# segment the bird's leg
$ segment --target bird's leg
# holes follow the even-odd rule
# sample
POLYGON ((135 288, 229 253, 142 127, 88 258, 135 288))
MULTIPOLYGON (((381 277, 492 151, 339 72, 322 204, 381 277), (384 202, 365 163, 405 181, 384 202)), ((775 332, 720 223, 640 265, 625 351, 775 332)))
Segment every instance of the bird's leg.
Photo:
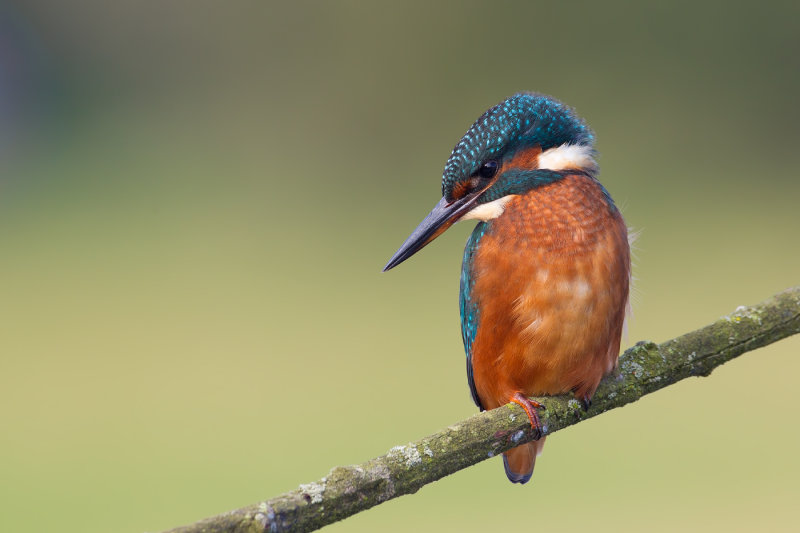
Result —
POLYGON ((524 409, 529 419, 535 435, 535 440, 542 438, 542 425, 537 412, 536 409, 544 408, 543 405, 526 397, 526 396, 519 392, 517 392, 511 397, 510 401, 516 403, 524 409))

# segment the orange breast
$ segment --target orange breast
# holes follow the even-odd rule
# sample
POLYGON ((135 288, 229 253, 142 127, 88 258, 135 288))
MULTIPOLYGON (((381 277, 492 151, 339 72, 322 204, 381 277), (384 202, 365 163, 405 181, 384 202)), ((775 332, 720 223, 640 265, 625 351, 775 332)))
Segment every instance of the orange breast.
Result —
POLYGON ((484 407, 490 409, 506 403, 516 391, 530 396, 558 394, 573 391, 579 399, 590 398, 602 377, 613 368, 617 360, 629 289, 630 257, 626 226, 619 212, 608 204, 602 189, 596 181, 586 176, 574 175, 516 197, 508 203, 503 214, 491 222, 478 247, 471 271, 475 283, 472 295, 480 310, 479 325, 472 348, 472 361, 475 386, 484 407))

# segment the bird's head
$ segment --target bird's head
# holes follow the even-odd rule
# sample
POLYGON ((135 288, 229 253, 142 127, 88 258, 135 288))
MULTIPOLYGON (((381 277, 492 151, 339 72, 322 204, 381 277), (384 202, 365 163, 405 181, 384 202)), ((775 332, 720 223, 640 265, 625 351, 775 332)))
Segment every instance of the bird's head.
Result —
POLYGON ((513 196, 557 180, 570 171, 594 172, 596 168, 593 147, 594 136, 589 128, 570 107, 550 97, 532 93, 519 93, 491 108, 478 118, 454 148, 445 166, 442 179, 442 198, 385 266, 384 271, 391 269, 411 256, 442 233, 457 221, 470 219, 489 220, 501 215, 505 205, 513 196))

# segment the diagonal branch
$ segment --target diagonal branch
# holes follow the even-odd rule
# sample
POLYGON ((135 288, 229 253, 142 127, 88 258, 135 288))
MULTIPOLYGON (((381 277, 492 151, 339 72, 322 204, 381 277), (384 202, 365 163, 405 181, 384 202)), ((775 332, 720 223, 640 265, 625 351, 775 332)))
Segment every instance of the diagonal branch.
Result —
MULTIPOLYGON (((528 418, 518 405, 511 403, 502 407, 475 415, 421 440, 392 448, 387 454, 358 465, 334 468, 326 477, 269 500, 171 530, 175 533, 259 532, 312 531, 401 495, 414 493, 426 484, 501 453, 532 438, 528 418)), ((691 376, 707 376, 716 367, 744 353, 800 332, 800 285, 782 292, 755 306, 738 308, 732 313, 703 328, 658 345, 651 342, 640 342, 620 356, 618 369, 602 381, 588 412, 584 412, 577 401, 568 396, 537 398, 547 409, 540 414, 546 435, 607 411, 635 401, 645 395, 691 376)))

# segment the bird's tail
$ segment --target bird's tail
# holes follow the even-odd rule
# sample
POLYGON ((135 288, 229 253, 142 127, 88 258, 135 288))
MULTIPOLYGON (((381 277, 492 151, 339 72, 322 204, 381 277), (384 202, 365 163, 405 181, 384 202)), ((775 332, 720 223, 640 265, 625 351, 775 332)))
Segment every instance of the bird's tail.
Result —
POLYGON ((545 441, 545 437, 516 447, 503 453, 503 457, 505 472, 509 480, 513 483, 517 483, 524 484, 530 480, 535 466, 536 457, 541 454, 545 441))

